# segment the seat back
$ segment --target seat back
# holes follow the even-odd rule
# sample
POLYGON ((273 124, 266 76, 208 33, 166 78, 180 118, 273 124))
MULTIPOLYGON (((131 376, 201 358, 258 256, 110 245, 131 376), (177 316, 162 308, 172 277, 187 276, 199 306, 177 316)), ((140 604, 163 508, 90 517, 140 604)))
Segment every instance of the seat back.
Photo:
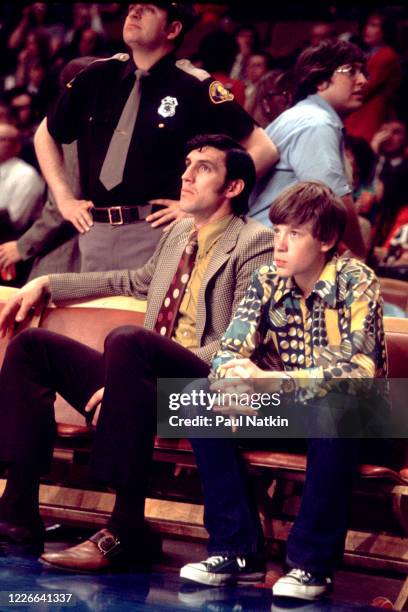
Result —
MULTIPOLYGON (((10 287, 0 286, 0 313, 6 303, 14 294, 18 290, 10 287)), ((10 334, 7 334, 7 336, 3 338, 0 338, 0 368, 4 359, 4 355, 10 338, 10 334)))
POLYGON ((401 280, 391 278, 379 277, 381 291, 384 301, 395 305, 402 309, 406 313, 408 314, 408 282, 401 280))
POLYGON ((388 370, 390 378, 408 378, 408 319, 393 317, 384 317, 384 325, 387 351, 388 361, 388 370))
MULTIPOLYGON (((57 308, 53 305, 45 307, 31 322, 31 326, 37 326, 69 337, 85 344, 102 352, 105 338, 111 330, 122 325, 134 325, 139 326, 143 325, 145 308, 145 302, 128 297, 120 296, 93 300, 86 302, 72 302, 57 308)), ((56 421, 60 422, 84 425, 84 418, 69 406, 62 398, 58 396, 55 406, 56 421)), ((0 287, 0 312, 6 302, 16 290, 0 287)), ((0 339, 0 366, 1 366, 10 336, 0 339)))

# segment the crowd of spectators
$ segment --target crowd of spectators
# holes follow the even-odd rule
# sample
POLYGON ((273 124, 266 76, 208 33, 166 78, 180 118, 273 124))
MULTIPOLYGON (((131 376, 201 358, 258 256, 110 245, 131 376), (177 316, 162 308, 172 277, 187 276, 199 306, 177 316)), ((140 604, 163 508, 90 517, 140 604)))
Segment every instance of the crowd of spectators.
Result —
MULTIPOLYGON (((350 164, 356 209, 369 223, 369 239, 372 248, 389 244, 393 234, 402 227, 407 216, 408 199, 407 154, 407 84, 408 48, 406 42, 408 11, 401 6, 390 8, 349 7, 345 14, 335 7, 316 16, 312 23, 304 24, 303 35, 285 48, 276 49, 273 39, 277 29, 286 27, 289 39, 297 17, 288 7, 286 16, 272 8, 255 11, 234 10, 232 5, 196 5, 201 19, 178 52, 180 56, 188 56, 196 66, 206 69, 230 91, 262 127, 266 127, 281 113, 293 104, 291 71, 299 54, 306 46, 319 44, 322 40, 335 37, 350 40, 360 46, 367 55, 368 84, 363 106, 348 117, 345 123, 347 133, 346 152, 350 164)), ((18 157, 39 171, 33 145, 33 135, 58 92, 60 71, 69 61, 78 57, 108 57, 115 53, 126 51, 122 38, 122 24, 128 8, 124 3, 34 3, 6 3, 0 9, 0 50, 4 61, 0 69, 0 121, 3 130, 12 130, 19 147, 12 147, 18 157)), ((21 219, 1 219, 0 241, 4 242, 4 236, 20 234, 35 220, 35 214, 27 210, 21 213, 21 219)), ((0 267, 5 280, 7 261, 0 258, 0 267)), ((0 158, 0 186, 3 191, 3 162, 0 158)), ((0 136, 1 141, 10 136, 0 136)))

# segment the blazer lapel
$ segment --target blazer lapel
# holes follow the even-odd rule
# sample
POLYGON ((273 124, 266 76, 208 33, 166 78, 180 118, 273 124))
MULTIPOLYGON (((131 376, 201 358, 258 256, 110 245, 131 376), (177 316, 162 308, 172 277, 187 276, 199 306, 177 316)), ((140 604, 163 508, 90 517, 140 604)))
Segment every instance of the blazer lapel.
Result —
POLYGON ((205 272, 198 296, 196 329, 197 337, 200 340, 205 328, 206 316, 206 293, 209 282, 218 272, 229 258, 236 245, 243 222, 240 217, 233 217, 230 223, 222 236, 218 241, 211 259, 205 272))

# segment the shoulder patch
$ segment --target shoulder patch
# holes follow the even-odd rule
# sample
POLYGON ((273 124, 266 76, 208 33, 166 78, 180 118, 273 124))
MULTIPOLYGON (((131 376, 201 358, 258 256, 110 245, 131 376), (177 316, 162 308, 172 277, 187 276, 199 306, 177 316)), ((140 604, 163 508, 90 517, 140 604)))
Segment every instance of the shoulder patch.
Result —
POLYGON ((181 70, 192 76, 196 77, 199 81, 203 81, 207 79, 211 76, 208 72, 195 66, 187 59, 181 59, 176 61, 175 66, 181 70))
POLYGON ((213 81, 209 87, 209 94, 211 101, 215 104, 220 104, 225 102, 229 102, 234 100, 234 96, 229 90, 224 87, 220 81, 213 81))
POLYGON ((78 72, 66 85, 67 88, 72 88, 73 85, 77 76, 86 69, 90 65, 100 62, 104 62, 108 61, 113 60, 124 62, 128 61, 130 57, 128 53, 117 53, 107 58, 96 58, 92 60, 80 70, 78 72))
POLYGON ((128 61, 130 57, 130 55, 126 53, 117 53, 115 54, 109 58, 105 58, 108 59, 115 59, 124 62, 128 61))

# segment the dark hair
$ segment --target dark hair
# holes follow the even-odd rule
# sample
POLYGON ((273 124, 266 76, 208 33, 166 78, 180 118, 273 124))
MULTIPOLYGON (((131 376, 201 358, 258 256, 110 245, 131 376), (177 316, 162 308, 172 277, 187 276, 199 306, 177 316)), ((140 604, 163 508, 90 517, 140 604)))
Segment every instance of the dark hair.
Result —
POLYGON ((289 71, 285 72, 279 69, 274 69, 264 74, 255 85, 255 94, 253 104, 248 110, 255 120, 259 123, 261 127, 265 127, 278 116, 278 114, 290 106, 292 101, 293 79, 293 74, 289 71), (283 109, 277 108, 274 101, 275 96, 283 97, 285 102, 283 109))
POLYGON ((252 25, 246 24, 240 24, 236 29, 234 33, 235 39, 242 31, 247 31, 251 32, 252 36, 252 53, 253 53, 261 47, 259 33, 256 27, 252 25))
POLYGON ((360 48, 353 44, 345 41, 328 39, 321 42, 318 46, 312 47, 307 47, 300 55, 297 60, 294 71, 295 83, 297 84, 295 94, 295 102, 299 101, 307 97, 308 95, 316 93, 318 85, 330 79, 334 71, 342 65, 355 63, 366 64, 366 58, 364 53, 360 48))
POLYGON ((194 150, 201 149, 205 147, 212 147, 221 151, 225 152, 226 177, 225 187, 229 181, 240 179, 244 180, 244 187, 241 193, 232 199, 231 204, 234 214, 239 215, 245 215, 249 210, 248 202, 249 196, 256 182, 256 172, 254 163, 251 156, 247 152, 244 147, 227 135, 199 135, 189 140, 186 146, 186 155, 194 150))
POLYGON ((393 115, 390 115, 383 119, 383 120, 380 127, 381 130, 384 124, 391 123, 398 123, 404 126, 407 135, 408 137, 408 123, 405 118, 405 117, 398 113, 393 113, 393 115))
POLYGON ((383 38, 383 43, 392 47, 396 47, 397 43, 397 34, 398 30, 396 22, 387 12, 381 9, 377 9, 370 13, 366 19, 364 23, 364 27, 370 19, 374 17, 380 19, 381 23, 381 30, 383 38))
POLYGON ((347 220, 347 210, 340 198, 325 184, 315 181, 297 183, 280 194, 272 204, 268 215, 273 225, 281 224, 300 226, 311 222, 311 232, 313 237, 326 243, 335 240, 335 244, 327 255, 331 255, 334 251, 344 232, 347 220))
POLYGON ((350 151, 354 157, 355 162, 358 172, 358 179, 359 186, 366 185, 372 182, 374 176, 376 161, 376 156, 371 147, 365 139, 346 134, 344 140, 345 148, 350 151))
POLYGON ((199 47, 198 56, 202 59, 204 69, 211 73, 221 71, 229 74, 233 65, 239 49, 234 37, 222 30, 218 29, 206 35, 202 40, 199 47))
POLYGON ((62 89, 71 81, 75 78, 77 74, 84 70, 86 68, 92 63, 100 59, 96 56, 83 56, 72 59, 68 62, 62 69, 59 75, 59 84, 62 89))
MULTIPOLYGON (((196 23, 198 19, 198 16, 193 6, 182 2, 173 2, 170 0, 158 0, 151 3, 167 12, 167 23, 168 27, 173 21, 180 21, 182 25, 182 29, 178 35, 173 41, 175 48, 179 47, 183 41, 185 35, 196 23)), ((146 3, 149 1, 147 0, 141 3, 146 3)))
POLYGON ((254 50, 250 55, 249 58, 253 56, 259 56, 265 59, 266 61, 266 66, 269 71, 272 67, 273 61, 271 54, 267 51, 262 49, 258 50, 254 50))
POLYGON ((50 36, 45 28, 41 27, 36 27, 28 32, 26 39, 29 36, 33 36, 35 40, 38 47, 38 56, 42 64, 46 66, 49 64, 50 60, 51 53, 50 44, 50 36))

